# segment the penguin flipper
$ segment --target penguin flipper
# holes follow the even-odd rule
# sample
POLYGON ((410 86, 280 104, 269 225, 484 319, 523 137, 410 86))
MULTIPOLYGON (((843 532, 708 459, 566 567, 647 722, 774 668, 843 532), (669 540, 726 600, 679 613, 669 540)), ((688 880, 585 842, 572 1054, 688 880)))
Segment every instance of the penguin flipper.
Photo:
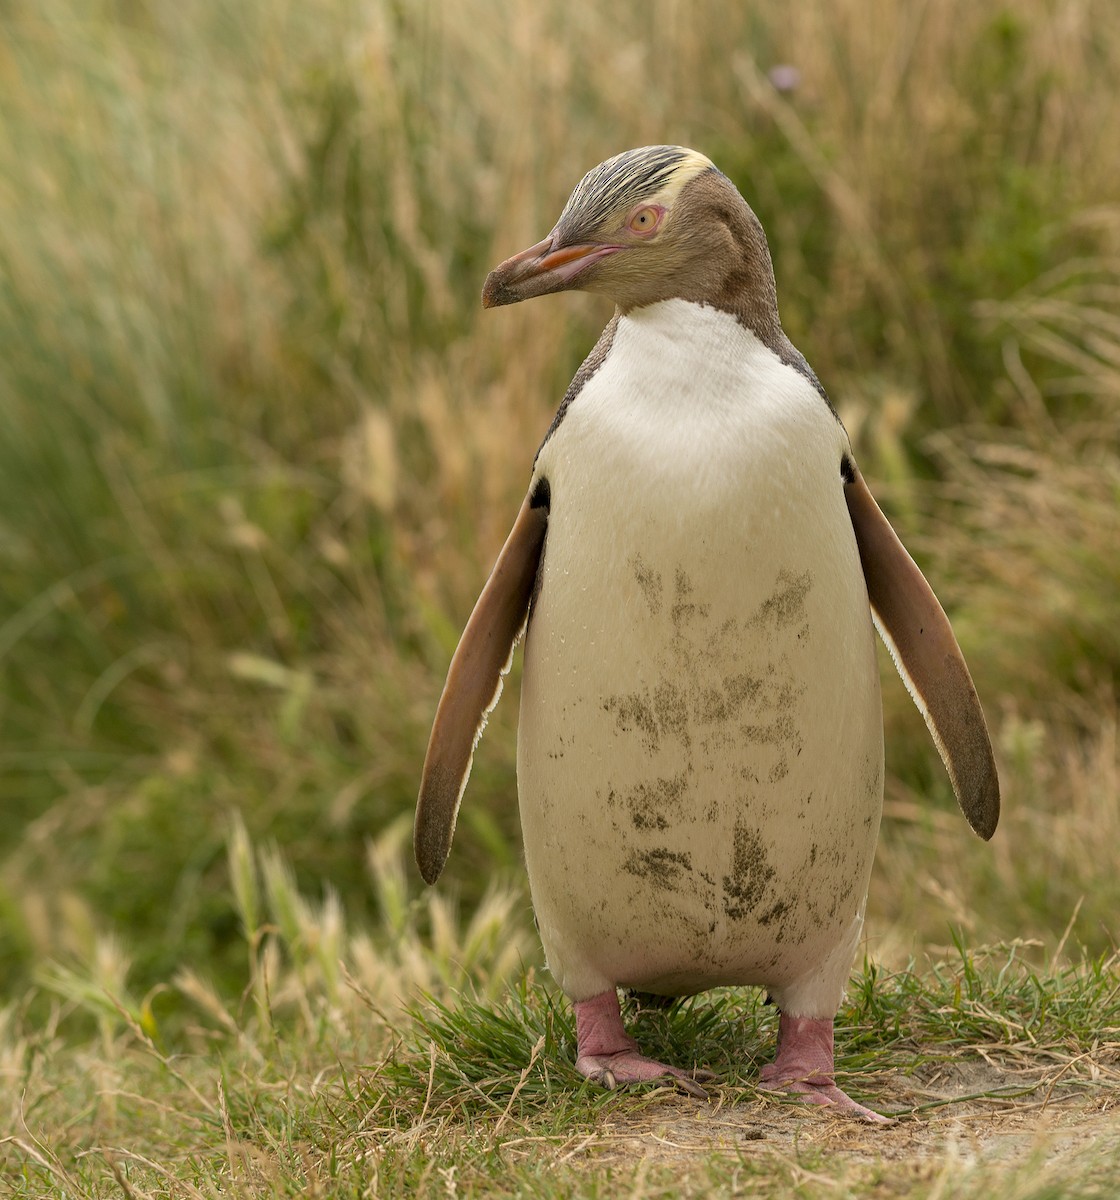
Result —
POLYGON ((1000 814, 999 782, 986 722, 971 676, 950 624, 933 591, 888 522, 853 463, 852 480, 845 485, 845 496, 856 539, 875 623, 901 677, 925 721, 949 775, 958 802, 972 829, 985 840, 993 836, 1000 814))
POLYGON ((423 879, 431 885, 439 877, 449 852, 460 803, 469 776, 474 752, 489 715, 500 697, 503 677, 512 663, 513 651, 524 627, 540 561, 548 518, 548 508, 535 493, 527 496, 470 617, 455 651, 435 716, 423 768, 414 829, 414 852, 423 879))

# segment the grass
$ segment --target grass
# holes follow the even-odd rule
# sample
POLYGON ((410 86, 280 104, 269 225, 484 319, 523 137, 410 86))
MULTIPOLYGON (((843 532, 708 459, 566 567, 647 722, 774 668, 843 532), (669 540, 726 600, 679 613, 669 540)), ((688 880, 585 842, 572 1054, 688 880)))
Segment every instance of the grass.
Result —
MULTIPOLYGON (((54 998, 47 1019, 31 1020, 26 1004, 11 1004, 0 1028, 6 1134, 0 1141, 0 1162, 11 1195, 447 1195, 607 1195, 624 1184, 639 1196, 724 1194, 749 1185, 763 1196, 807 1195, 826 1176, 842 1194, 981 1195, 991 1186, 1013 1196, 1103 1195, 1115 1182, 1116 1125, 1101 1122, 1120 1089, 1120 984, 1111 959, 1036 968, 1017 945, 955 951, 952 958, 887 973, 868 961, 855 978, 839 1023, 837 1068, 846 1085, 899 1118, 894 1128, 875 1133, 757 1092, 758 1067, 771 1054, 776 1014, 754 993, 727 990, 650 1012, 629 1004, 628 1019, 647 1050, 679 1060, 688 1055, 719 1071, 711 1105, 698 1104, 665 1088, 614 1094, 587 1086, 572 1067, 570 1009, 511 950, 520 890, 493 892, 487 916, 458 922, 432 892, 421 902, 439 936, 400 936, 403 913, 368 935, 353 935, 339 904, 316 905, 301 897, 274 851, 255 851, 237 826, 230 835, 230 857, 252 970, 245 996, 227 999, 187 971, 172 983, 193 1014, 186 1026, 165 1029, 158 995, 139 1007, 119 990, 123 966, 108 945, 94 970, 47 973, 42 984, 54 998), (337 950, 342 972, 307 969, 312 946, 337 950), (83 1039, 64 1034, 82 1012, 97 1026, 83 1039), (441 938, 465 956, 442 972, 441 938), (1009 1166, 1000 1148, 1017 1140, 1019 1152, 1009 1166)), ((402 857, 387 845, 370 861, 376 886, 397 890, 402 857)))
POLYGON ((1111 147, 1120 118, 1120 18, 1112 3, 805 3, 779 19, 761 4, 439 4, 14 0, 0 4, 0 841, 0 1149, 14 1194, 609 1194, 750 1189, 769 1195, 883 1195, 1112 1195, 1115 916, 1120 900, 1119 506, 1120 486, 1120 162, 1111 147), (757 1098, 753 1082, 772 1035, 772 1014, 749 996, 720 996, 639 1020, 652 1046, 702 1052, 727 1080, 707 1118, 670 1096, 599 1096, 571 1076, 567 1009, 546 989, 523 890, 514 796, 515 693, 495 713, 480 749, 445 883, 424 895, 401 850, 433 708, 458 631, 510 522, 556 400, 608 314, 586 296, 483 315, 476 296, 487 267, 544 234, 580 173, 622 147, 664 140, 696 145, 732 175, 761 216, 775 256, 784 323, 836 400, 871 484, 950 609, 996 737, 1006 811, 991 846, 968 836, 922 726, 884 661, 888 764, 886 818, 869 901, 868 965, 852 987, 840 1051, 861 1095, 906 1110, 905 1141, 872 1143, 757 1098), (968 1066, 986 1099, 943 1103, 968 1066), (800 73, 792 92, 775 88, 770 69, 787 63, 800 73), (1063 1114, 1075 1113, 1094 1138, 1075 1139, 1063 1114), (720 1155, 671 1149, 716 1141, 720 1155))

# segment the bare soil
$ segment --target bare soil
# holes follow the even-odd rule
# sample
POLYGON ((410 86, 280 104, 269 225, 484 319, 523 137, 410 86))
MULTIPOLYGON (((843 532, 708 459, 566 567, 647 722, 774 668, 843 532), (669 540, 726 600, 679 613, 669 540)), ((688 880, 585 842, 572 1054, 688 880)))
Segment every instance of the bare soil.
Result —
POLYGON ((645 1096, 630 1113, 613 1113, 600 1127, 559 1150, 559 1160, 599 1165, 647 1163, 683 1167, 695 1163, 698 1156, 722 1150, 750 1156, 775 1155, 788 1159, 840 1155, 851 1165, 890 1164, 892 1181, 928 1175, 934 1163, 953 1157, 963 1165, 985 1162, 1020 1162, 1044 1147, 1048 1157, 1098 1146, 1120 1149, 1120 1097, 1112 1087, 1095 1087, 1092 1079, 1070 1079, 1064 1067, 1031 1070, 973 1058, 923 1069, 919 1075, 893 1071, 874 1074, 874 1088, 859 1089, 860 1098, 885 1114, 898 1115, 895 1124, 877 1127, 856 1118, 738 1088, 714 1088, 708 1105, 667 1089, 645 1096))

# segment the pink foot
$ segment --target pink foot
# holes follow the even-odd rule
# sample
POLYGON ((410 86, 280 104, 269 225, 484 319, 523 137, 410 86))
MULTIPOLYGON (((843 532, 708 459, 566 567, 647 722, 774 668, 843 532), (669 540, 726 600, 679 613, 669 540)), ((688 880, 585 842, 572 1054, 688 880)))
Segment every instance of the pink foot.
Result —
POLYGON ((662 1080, 671 1082, 687 1093, 699 1099, 708 1099, 708 1094, 696 1080, 712 1080, 715 1076, 709 1071, 687 1072, 639 1055, 636 1041, 627 1035, 623 1025, 616 991, 612 989, 590 999, 574 1003, 577 1032, 577 1048, 576 1069, 586 1078, 610 1090, 622 1085, 662 1080))
POLYGON ((833 1076, 834 1063, 833 1022, 831 1018, 816 1019, 790 1016, 782 1012, 779 1026, 778 1051, 774 1062, 761 1070, 761 1089, 771 1091, 787 1091, 800 1094, 806 1102, 818 1105, 834 1106, 836 1110, 854 1114, 870 1122, 892 1124, 894 1120, 876 1113, 853 1100, 836 1085, 833 1076))

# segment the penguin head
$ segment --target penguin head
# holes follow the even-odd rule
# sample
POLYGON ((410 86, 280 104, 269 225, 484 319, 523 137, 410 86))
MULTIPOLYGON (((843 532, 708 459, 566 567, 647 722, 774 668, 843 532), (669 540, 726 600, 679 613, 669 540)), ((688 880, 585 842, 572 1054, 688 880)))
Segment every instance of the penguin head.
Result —
POLYGON ((484 307, 495 307, 558 291, 573 289, 605 294, 623 311, 675 297, 732 310, 749 309, 750 325, 777 324, 776 294, 770 256, 762 226, 733 183, 702 154, 682 147, 661 145, 634 149, 608 159, 585 175, 569 198, 554 228, 545 239, 503 262, 488 275, 483 292, 484 307))

